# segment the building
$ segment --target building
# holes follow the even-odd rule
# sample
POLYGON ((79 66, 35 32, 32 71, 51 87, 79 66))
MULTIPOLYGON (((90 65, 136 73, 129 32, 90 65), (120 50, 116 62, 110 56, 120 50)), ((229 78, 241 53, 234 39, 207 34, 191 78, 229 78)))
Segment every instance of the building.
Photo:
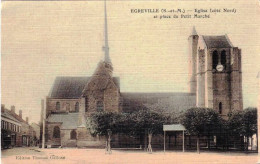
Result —
POLYGON ((217 111, 226 119, 228 113, 234 110, 243 110, 242 87, 242 82, 241 59, 241 49, 233 46, 227 35, 217 36, 204 36, 206 35, 199 36, 196 31, 194 26, 192 33, 189 38, 190 50, 190 93, 196 94, 196 106, 201 107, 205 107, 212 108, 217 111))
POLYGON ((94 112, 100 111, 123 112, 130 112, 141 109, 146 107, 162 109, 168 112, 176 112, 196 106, 212 108, 217 111, 225 118, 230 111, 235 110, 242 110, 243 106, 242 101, 241 59, 241 50, 233 46, 226 35, 220 36, 199 36, 194 28, 189 38, 190 52, 190 91, 186 93, 126 93, 120 92, 120 78, 113 76, 113 66, 109 54, 106 8, 105 4, 105 30, 104 59, 99 62, 95 71, 91 77, 57 77, 49 94, 46 99, 46 144, 55 147, 61 146, 64 147, 88 147, 104 145, 104 140, 99 137, 92 137, 89 133, 86 126, 86 117, 94 112))
POLYGON ((37 146, 38 143, 39 145, 40 135, 40 125, 36 124, 37 123, 32 123, 31 126, 33 129, 33 134, 34 132, 33 137, 33 145, 37 146))
POLYGON ((7 110, 3 104, 1 106, 1 142, 2 148, 6 148, 13 147, 19 145, 20 140, 19 136, 20 136, 21 129, 21 125, 20 121, 13 117, 10 113, 11 112, 7 110))
MULTIPOLYGON (((1 121, 2 131, 1 135, 4 136, 11 137, 9 140, 11 141, 11 145, 12 147, 17 146, 33 146, 35 141, 36 135, 36 133, 33 128, 29 123, 29 120, 27 116, 25 121, 24 119, 23 121, 22 114, 22 110, 19 110, 19 114, 18 116, 15 112, 15 106, 11 106, 11 110, 8 110, 2 103, 1 108, 1 116, 2 114, 1 121)), ((5 142, 4 140, 6 139, 2 138, 3 140, 0 141, 5 142)))

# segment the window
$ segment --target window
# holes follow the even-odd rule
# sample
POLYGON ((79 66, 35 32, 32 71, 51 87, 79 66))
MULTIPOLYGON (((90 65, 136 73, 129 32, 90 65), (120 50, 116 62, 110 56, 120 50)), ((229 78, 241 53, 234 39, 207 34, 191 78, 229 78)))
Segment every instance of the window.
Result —
POLYGON ((219 106, 219 114, 222 114, 222 103, 220 101, 219 106))
POLYGON ((221 53, 221 63, 224 67, 225 69, 226 65, 226 51, 224 49, 221 53))
POLYGON ((56 102, 56 110, 60 110, 60 102, 56 102))
POLYGON ((79 102, 76 102, 75 107, 75 112, 79 112, 79 102))
POLYGON ((53 138, 60 138, 60 128, 57 126, 55 126, 53 132, 53 138))
POLYGON ((70 138, 72 139, 76 139, 77 134, 75 130, 72 130, 70 134, 70 138))
POLYGON ((88 99, 89 98, 85 97, 85 112, 89 111, 88 110, 88 99))
POLYGON ((216 67, 218 64, 218 54, 216 50, 213 52, 212 59, 212 69, 216 69, 216 67))
POLYGON ((1 121, 1 128, 3 129, 4 128, 4 124, 3 123, 4 121, 1 121))
POLYGON ((104 108, 103 101, 98 101, 97 104, 97 111, 100 112, 104 110, 104 108))
POLYGON ((68 102, 66 105, 66 111, 70 111, 70 104, 68 102))

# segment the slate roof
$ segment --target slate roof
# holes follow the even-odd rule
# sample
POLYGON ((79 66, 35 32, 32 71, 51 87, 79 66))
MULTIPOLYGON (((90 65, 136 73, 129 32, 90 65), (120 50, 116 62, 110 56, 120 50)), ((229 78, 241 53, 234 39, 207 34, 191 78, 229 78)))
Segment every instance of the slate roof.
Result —
POLYGON ((76 129, 78 125, 77 126, 78 122, 78 114, 80 113, 64 113, 60 114, 52 114, 45 120, 51 123, 62 123, 61 128, 62 129, 76 129))
POLYGON ((162 110, 168 112, 179 112, 190 108, 195 106, 196 104, 196 94, 177 92, 173 92, 171 93, 120 93, 123 98, 123 111, 126 112, 131 112, 134 110, 139 110, 145 108, 149 108, 158 110, 162 110))
POLYGON ((208 48, 232 48, 232 45, 229 40, 227 36, 226 35, 222 35, 220 36, 202 36, 205 43, 208 48))
POLYGON ((29 124, 18 115, 10 110, 9 110, 5 108, 5 112, 3 113, 7 113, 9 116, 13 116, 11 117, 15 119, 19 122, 22 123, 29 125, 29 124))
MULTIPOLYGON (((82 92, 85 86, 91 78, 92 77, 68 77, 65 76, 61 77, 56 77, 55 81, 49 95, 50 98, 54 98, 69 99, 79 98, 82 94, 82 92)), ((113 77, 113 80, 118 87, 119 87, 119 77, 113 77)))
POLYGON ((13 116, 12 112, 6 109, 5 108, 5 112, 1 112, 1 117, 5 117, 14 121, 18 123, 22 123, 20 121, 13 116))

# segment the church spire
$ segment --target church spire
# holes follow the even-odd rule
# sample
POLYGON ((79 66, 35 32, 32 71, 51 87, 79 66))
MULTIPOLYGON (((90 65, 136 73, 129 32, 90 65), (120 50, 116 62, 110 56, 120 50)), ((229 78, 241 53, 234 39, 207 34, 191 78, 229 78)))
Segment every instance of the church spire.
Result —
POLYGON ((104 0, 104 37, 105 45, 103 46, 104 56, 104 61, 107 63, 112 64, 110 59, 109 52, 108 37, 107 17, 106 2, 106 0, 104 0))
POLYGON ((198 35, 196 29, 194 25, 192 31, 191 36, 193 36, 198 35))

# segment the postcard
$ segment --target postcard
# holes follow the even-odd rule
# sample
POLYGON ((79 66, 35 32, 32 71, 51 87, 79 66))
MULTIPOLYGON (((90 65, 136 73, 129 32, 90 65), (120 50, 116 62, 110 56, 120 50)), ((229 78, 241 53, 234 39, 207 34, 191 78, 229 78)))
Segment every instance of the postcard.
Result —
POLYGON ((66 163, 71 164, 114 163, 142 163, 155 164, 159 163, 198 164, 204 163, 229 164, 259 163, 258 148, 259 142, 257 113, 260 108, 260 5, 259 0, 219 0, 215 1, 207 0, 196 1, 192 0, 150 0, 79 0, 58 0, 54 1, 42 0, 19 1, 5 0, 1 2, 1 153, 1 162, 5 164, 22 163, 66 163))

